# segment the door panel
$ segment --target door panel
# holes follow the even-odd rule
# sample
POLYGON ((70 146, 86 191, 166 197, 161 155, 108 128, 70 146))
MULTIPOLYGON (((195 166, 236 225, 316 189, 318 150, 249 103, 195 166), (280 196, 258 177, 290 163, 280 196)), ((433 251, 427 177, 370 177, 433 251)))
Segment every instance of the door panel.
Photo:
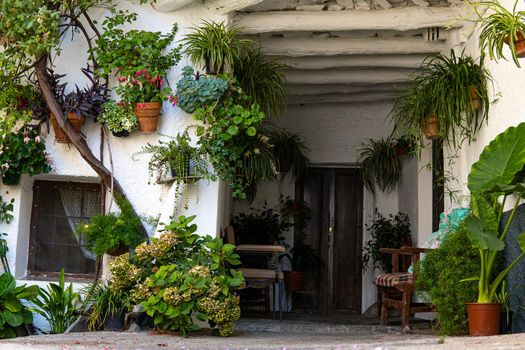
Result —
POLYGON ((307 241, 313 248, 317 249, 322 261, 319 275, 306 274, 304 289, 312 293, 305 298, 305 305, 326 314, 332 310, 340 310, 360 312, 361 296, 361 263, 363 192, 359 170, 355 169, 312 168, 303 182, 297 185, 296 192, 297 199, 302 199, 312 208, 312 218, 307 230, 307 241))

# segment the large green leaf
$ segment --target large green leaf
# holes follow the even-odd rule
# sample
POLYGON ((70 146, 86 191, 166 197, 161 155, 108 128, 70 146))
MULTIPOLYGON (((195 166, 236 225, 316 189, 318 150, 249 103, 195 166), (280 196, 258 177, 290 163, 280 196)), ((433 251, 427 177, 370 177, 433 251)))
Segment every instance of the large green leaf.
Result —
POLYGON ((497 214, 494 210, 486 196, 479 194, 474 193, 471 200, 472 206, 472 211, 475 216, 481 219, 484 227, 491 232, 498 232, 499 228, 499 223, 497 218, 497 214))
POLYGON ((468 216, 464 221, 464 226, 468 236, 471 242, 473 247, 478 249, 495 251, 499 251, 503 250, 505 246, 504 242, 497 237, 497 232, 492 231, 486 227, 484 225, 482 220, 474 216, 468 216))
POLYGON ((18 312, 22 310, 23 306, 22 304, 16 296, 12 294, 9 294, 5 296, 3 303, 4 307, 8 310, 12 312, 18 312))
POLYGON ((471 192, 489 191, 495 184, 510 184, 518 172, 522 170, 525 164, 525 123, 522 123, 515 127, 510 127, 504 132, 498 135, 489 145, 485 147, 478 161, 472 166, 471 171, 468 177, 468 187, 471 192))
POLYGON ((8 324, 14 327, 16 327, 20 326, 23 322, 24 318, 22 313, 21 312, 17 312, 13 313, 8 310, 3 310, 2 312, 2 316, 8 324))

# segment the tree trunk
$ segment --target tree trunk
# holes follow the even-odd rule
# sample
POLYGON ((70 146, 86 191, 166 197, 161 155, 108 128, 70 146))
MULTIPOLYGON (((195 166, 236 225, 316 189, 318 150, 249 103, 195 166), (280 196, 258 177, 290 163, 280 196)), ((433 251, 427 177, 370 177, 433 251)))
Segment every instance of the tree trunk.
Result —
MULTIPOLYGON (((56 99, 51 85, 49 79, 50 78, 47 71, 47 59, 44 55, 38 61, 35 66, 35 72, 37 76, 39 85, 43 95, 44 99, 50 110, 54 115, 58 125, 68 137, 76 148, 82 157, 99 176, 103 185, 109 190, 113 185, 114 195, 117 194, 129 201, 123 189, 117 180, 113 178, 111 173, 100 160, 96 158, 85 140, 72 126, 67 120, 60 105, 56 99)), ((147 238, 147 232, 143 224, 140 229, 147 238)), ((133 214, 137 214, 132 205, 133 214)))

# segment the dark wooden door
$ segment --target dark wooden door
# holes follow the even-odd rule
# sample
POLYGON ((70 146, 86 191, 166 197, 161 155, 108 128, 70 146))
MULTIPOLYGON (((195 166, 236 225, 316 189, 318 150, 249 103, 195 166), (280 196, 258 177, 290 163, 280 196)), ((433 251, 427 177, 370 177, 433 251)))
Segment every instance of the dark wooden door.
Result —
POLYGON ((323 262, 318 275, 308 274, 305 283, 305 290, 309 292, 305 298, 306 305, 323 313, 338 311, 361 312, 361 288, 362 284, 361 273, 362 223, 363 205, 363 187, 359 170, 348 168, 312 168, 303 181, 297 184, 296 193, 297 199, 303 199, 312 209, 312 218, 307 230, 307 242, 318 251, 323 262))

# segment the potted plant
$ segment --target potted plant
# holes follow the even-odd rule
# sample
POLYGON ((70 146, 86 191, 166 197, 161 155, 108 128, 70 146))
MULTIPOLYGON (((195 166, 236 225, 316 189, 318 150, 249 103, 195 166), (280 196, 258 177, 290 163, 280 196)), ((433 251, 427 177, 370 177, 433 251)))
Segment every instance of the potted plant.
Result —
POLYGON ((87 306, 87 326, 88 330, 95 331, 102 329, 106 331, 116 331, 124 329, 125 312, 131 307, 131 301, 127 292, 123 291, 115 291, 110 284, 95 284, 85 288, 83 292, 85 296, 84 301, 87 306))
POLYGON ((414 153, 416 148, 416 145, 413 139, 405 135, 405 136, 400 137, 393 140, 394 147, 396 154, 397 155, 401 157, 401 156, 410 155, 414 153))
POLYGON ((291 170, 294 178, 300 178, 306 174, 310 165, 310 160, 308 156, 309 150, 305 138, 300 134, 291 132, 284 130, 276 130, 268 134, 274 155, 278 162, 279 166, 279 170, 283 175, 291 170))
POLYGON ((131 105, 124 102, 107 101, 102 107, 102 112, 97 119, 98 122, 105 124, 115 137, 126 137, 137 128, 137 120, 131 105))
POLYGON ((508 45, 511 51, 512 59, 519 68, 520 66, 518 59, 525 56, 525 40, 524 36, 525 30, 525 11, 517 11, 516 8, 520 1, 516 1, 511 11, 507 10, 498 0, 493 1, 483 1, 476 4, 475 11, 477 17, 476 21, 481 23, 480 28, 479 42, 482 50, 487 50, 491 59, 498 59, 505 58, 503 52, 504 43, 508 45), (483 10, 478 10, 476 6, 482 6, 483 10))
MULTIPOLYGON (((175 139, 167 142, 161 141, 156 145, 149 144, 143 147, 141 151, 133 155, 132 159, 137 160, 136 157, 141 154, 151 154, 148 167, 150 178, 155 178, 157 183, 170 180, 176 184, 176 201, 180 195, 183 185, 193 182, 201 178, 214 178, 208 170, 207 163, 203 153, 200 149, 191 145, 191 140, 187 130, 185 132, 176 136, 175 139)), ((188 205, 189 193, 185 191, 186 194, 185 209, 188 205)))
POLYGON ((389 139, 378 139, 380 140, 369 139, 367 144, 363 144, 360 152, 358 165, 359 164, 361 168, 363 181, 365 185, 370 191, 375 192, 376 185, 382 192, 391 192, 397 185, 401 178, 403 163, 402 159, 397 155, 393 142, 389 139))
POLYGON ((239 34, 243 28, 232 26, 228 26, 223 22, 219 23, 211 21, 203 21, 201 25, 194 27, 192 33, 186 35, 183 41, 184 52, 188 55, 191 62, 200 67, 204 64, 207 74, 217 74, 224 73, 225 65, 233 67, 240 58, 245 50, 252 44, 251 40, 239 38, 239 34))
POLYGON ((292 225, 288 222, 283 220, 282 221, 278 211, 265 207, 261 210, 255 210, 249 213, 240 213, 231 217, 230 224, 233 228, 235 233, 235 240, 236 244, 248 244, 271 245, 282 243, 284 241, 283 232, 290 228, 292 225))
POLYGON ((392 266, 391 257, 380 252, 380 248, 399 248, 404 245, 411 246, 412 242, 409 218, 407 214, 403 213, 392 214, 386 217, 379 213, 376 209, 370 225, 366 224, 366 228, 372 238, 364 244, 362 258, 363 270, 368 269, 370 262, 373 269, 380 268, 387 273, 392 272, 392 266))
POLYGON ((448 57, 442 54, 429 56, 411 78, 412 82, 407 90, 395 100, 390 116, 397 130, 412 137, 421 144, 421 132, 429 139, 442 138, 454 146, 462 143, 465 139, 471 142, 487 118, 491 101, 488 95, 487 85, 493 81, 489 71, 481 65, 476 63, 473 58, 464 55, 456 56, 452 50, 448 57))
POLYGON ((522 182, 522 170, 525 164, 525 123, 521 123, 516 127, 511 127, 499 135, 485 147, 478 160, 472 167, 468 179, 468 187, 471 193, 472 215, 465 220, 464 226, 473 247, 480 251, 481 269, 479 277, 472 278, 478 281, 478 299, 476 303, 467 303, 469 322, 470 335, 494 335, 499 333, 500 304, 496 302, 496 295, 500 286, 507 274, 525 254, 525 233, 519 234, 517 243, 522 252, 518 257, 501 271, 495 271, 497 255, 505 248, 505 238, 512 223, 520 201, 525 195, 525 188, 522 182), (514 205, 507 222, 502 222, 506 201, 515 198, 514 205), (501 163, 500 159, 509 160, 501 163))
MULTIPOLYGON (((91 85, 81 90, 77 85, 75 90, 65 94, 67 84, 60 84, 60 80, 65 75, 52 74, 52 79, 51 84, 54 90, 55 96, 68 120, 76 131, 80 133, 86 117, 96 121, 97 118, 105 101, 104 94, 105 88, 99 84, 97 79, 93 77, 93 73, 87 69, 82 69, 83 74, 90 80, 91 85)), ((70 143, 70 140, 57 124, 55 116, 51 112, 50 117, 55 134, 56 141, 60 143, 70 143)))
POLYGON ((102 256, 106 253, 113 256, 118 256, 128 252, 130 248, 134 248, 139 244, 144 241, 145 237, 141 231, 141 223, 140 218, 133 214, 131 204, 122 198, 117 198, 121 213, 117 214, 113 213, 105 215, 96 215, 90 218, 89 222, 79 224, 76 229, 75 234, 80 236, 86 247, 98 257, 102 256))
POLYGON ((161 112, 163 101, 166 101, 171 91, 160 74, 144 69, 136 72, 132 77, 119 77, 119 84, 116 88, 116 91, 125 103, 129 103, 133 105, 133 110, 138 120, 139 130, 145 133, 155 132, 157 130, 158 118, 161 112))
POLYGON ((239 84, 245 93, 252 97, 265 113, 270 116, 277 116, 281 113, 286 110, 286 73, 288 66, 275 59, 268 59, 261 54, 260 48, 251 47, 244 49, 244 52, 235 63, 233 73, 239 84))
POLYGON ((177 91, 176 96, 170 96, 170 101, 187 113, 193 113, 199 108, 211 106, 212 104, 217 103, 227 90, 228 88, 228 83, 226 80, 213 76, 200 75, 198 72, 194 74, 193 69, 188 66, 183 68, 183 73, 182 77, 178 82, 176 87, 177 91))
POLYGON ((32 176, 51 171, 48 161, 45 145, 40 138, 35 130, 26 126, 19 130, 3 134, 0 146, 1 150, 0 155, 0 174, 4 185, 14 186, 18 185, 21 175, 25 173, 32 176))
POLYGON ((33 314, 23 301, 33 301, 39 293, 39 286, 29 286, 23 285, 17 287, 15 278, 10 273, 4 273, 0 275, 0 289, 3 293, 0 293, 0 304, 2 311, 0 314, 0 338, 3 339, 30 335, 29 327, 32 327, 33 318, 33 314))
POLYGON ((290 261, 291 271, 283 271, 285 288, 287 292, 292 293, 302 290, 305 274, 308 272, 314 272, 318 271, 321 261, 315 250, 309 245, 304 243, 304 234, 300 234, 295 240, 294 245, 289 254, 285 254, 281 257, 285 257, 290 261))

